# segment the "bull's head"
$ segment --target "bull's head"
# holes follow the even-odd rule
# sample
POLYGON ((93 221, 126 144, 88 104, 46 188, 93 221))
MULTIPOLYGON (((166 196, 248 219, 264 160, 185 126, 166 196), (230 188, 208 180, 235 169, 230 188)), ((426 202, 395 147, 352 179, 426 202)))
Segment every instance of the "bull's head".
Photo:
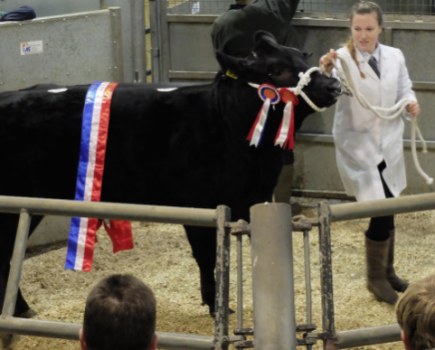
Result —
MULTIPOLYGON (((231 57, 219 52, 217 54, 217 58, 224 72, 229 71, 238 76, 238 79, 257 84, 270 84, 276 87, 296 87, 300 79, 299 73, 308 71, 311 67, 306 63, 310 55, 302 53, 299 50, 279 45, 271 34, 266 32, 256 32, 254 40, 255 44, 250 55, 243 59, 231 57)), ((333 78, 329 78, 323 75, 320 72, 316 71, 310 74, 311 80, 303 90, 315 105, 321 108, 333 105, 340 94, 342 90, 339 81, 333 78)), ((308 115, 314 111, 304 103, 298 107, 301 109, 307 109, 308 115)))

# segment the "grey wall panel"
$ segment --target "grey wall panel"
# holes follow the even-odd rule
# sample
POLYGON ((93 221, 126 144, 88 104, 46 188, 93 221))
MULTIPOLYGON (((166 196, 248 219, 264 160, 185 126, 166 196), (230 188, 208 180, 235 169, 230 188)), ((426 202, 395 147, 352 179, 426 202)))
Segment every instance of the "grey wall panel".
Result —
MULTIPOLYGON (((295 145, 295 158, 293 187, 295 188, 324 191, 345 191, 337 169, 335 157, 335 148, 333 142, 312 142, 300 141, 297 137, 295 145)), ((435 184, 431 185, 427 185, 425 181, 417 172, 414 165, 410 148, 406 146, 405 151, 405 160, 408 186, 404 192, 406 194, 415 194, 435 191, 435 184)), ((423 154, 418 150, 418 158, 423 169, 430 177, 435 177, 435 149, 430 149, 428 153, 423 154)))
POLYGON ((18 22, 6 22, 0 23, 0 41, 2 45, 2 50, 0 62, 0 91, 13 90, 24 88, 37 84, 45 83, 66 84, 85 84, 97 80, 119 81, 123 79, 117 67, 122 67, 122 62, 115 62, 114 52, 119 44, 112 39, 112 30, 111 13, 108 9, 80 15, 70 15, 46 18, 41 18, 30 21, 18 22), (43 41, 43 52, 30 55, 21 55, 20 46, 22 42, 43 41))
POLYGON ((295 188, 315 190, 323 190, 344 191, 336 165, 335 158, 335 148, 333 143, 307 142, 296 140, 295 145, 295 157, 294 172, 293 187, 295 188))
POLYGON ((311 133, 320 134, 331 134, 332 130, 333 119, 335 110, 335 106, 332 106, 322 113, 315 113, 307 117, 304 122, 299 132, 311 133))
MULTIPOLYGON (((30 1, 22 0, 7 0, 0 2, 0 11, 9 11, 24 5, 31 5, 35 10, 37 18, 51 16, 100 10, 100 0, 34 0, 30 1)), ((131 27, 131 19, 130 0, 106 0, 107 6, 115 6, 121 8, 122 36, 122 47, 124 70, 123 74, 125 82, 133 82, 134 78, 133 69, 133 65, 131 27)))
POLYGON ((170 46, 171 70, 182 71, 213 71, 215 72, 220 68, 214 56, 210 35, 210 25, 201 23, 171 23, 169 28, 170 46))
POLYGON ((404 54, 411 79, 414 81, 435 81, 435 71, 433 68, 433 57, 435 53, 435 46, 432 44, 435 39, 435 31, 411 30, 393 30, 393 43, 394 47, 400 48, 404 54))
MULTIPOLYGON (((423 136, 425 140, 430 140, 435 141, 435 117, 433 111, 435 111, 435 95, 434 91, 416 91, 416 95, 420 105, 421 105, 421 113, 418 117, 418 124, 423 136)), ((404 139, 411 139, 410 128, 410 122, 405 120, 405 128, 404 139)))
POLYGON ((190 0, 177 4, 174 6, 168 7, 167 12, 169 14, 197 14, 218 15, 228 10, 231 4, 235 4, 233 0, 222 0, 218 1, 214 0, 190 0))
POLYGON ((23 0, 5 0, 0 3, 0 10, 8 12, 21 6, 28 5, 33 7, 37 16, 38 17, 55 16, 53 15, 67 14, 77 12, 83 12, 99 10, 99 0, 73 0, 75 1, 67 0, 33 0, 29 1, 23 0))

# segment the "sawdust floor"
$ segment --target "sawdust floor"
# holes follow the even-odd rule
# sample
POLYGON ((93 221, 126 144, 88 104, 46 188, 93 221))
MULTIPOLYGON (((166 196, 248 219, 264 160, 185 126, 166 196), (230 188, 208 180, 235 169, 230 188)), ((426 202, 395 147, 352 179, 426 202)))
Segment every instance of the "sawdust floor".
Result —
MULTIPOLYGON (((36 319, 67 322, 81 323, 86 296, 97 281, 112 273, 130 273, 142 279, 154 290, 158 303, 158 318, 157 327, 159 331, 205 335, 213 335, 214 323, 208 314, 208 308, 201 305, 198 269, 182 227, 178 225, 147 223, 134 223, 135 250, 112 254, 110 241, 104 233, 99 233, 99 242, 96 246, 92 273, 70 271, 63 268, 66 251, 65 244, 45 248, 29 253, 25 261, 21 284, 28 302, 37 313, 36 319)), ((365 271, 363 233, 368 224, 368 219, 334 223, 332 227, 333 269, 336 330, 344 330, 396 323, 394 308, 376 301, 365 288, 365 271)), ((411 281, 433 274, 435 270, 434 242, 433 229, 435 218, 434 210, 416 213, 397 215, 396 271, 399 275, 411 281)), ((298 325, 305 322, 305 294, 303 244, 302 234, 294 234, 295 288, 298 325)), ((310 237, 313 310, 313 322, 321 329, 321 313, 318 240, 317 229, 310 237)), ((80 349, 79 342, 44 338, 21 336, 14 346, 15 350, 34 349, 54 349, 59 350, 80 349)), ((244 327, 253 327, 249 241, 244 238, 244 327)), ((236 243, 233 237, 231 256, 231 308, 236 310, 236 243)), ((404 349, 401 342, 363 347, 358 349, 404 349)), ((230 316, 230 330, 236 327, 236 314, 230 316)), ((313 218, 314 211, 306 208, 304 214, 313 218)), ((321 349, 320 344, 314 349, 321 349)))

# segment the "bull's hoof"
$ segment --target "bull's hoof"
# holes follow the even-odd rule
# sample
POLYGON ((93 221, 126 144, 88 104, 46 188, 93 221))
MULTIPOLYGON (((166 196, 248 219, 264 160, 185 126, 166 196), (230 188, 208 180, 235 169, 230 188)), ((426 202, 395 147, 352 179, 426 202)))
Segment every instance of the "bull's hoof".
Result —
POLYGON ((35 317, 38 314, 34 311, 35 310, 29 309, 28 310, 24 312, 19 315, 18 316, 18 317, 23 318, 27 318, 27 319, 35 317))
POLYGON ((14 341, 14 337, 13 334, 0 333, 0 350, 8 350, 12 349, 14 341))

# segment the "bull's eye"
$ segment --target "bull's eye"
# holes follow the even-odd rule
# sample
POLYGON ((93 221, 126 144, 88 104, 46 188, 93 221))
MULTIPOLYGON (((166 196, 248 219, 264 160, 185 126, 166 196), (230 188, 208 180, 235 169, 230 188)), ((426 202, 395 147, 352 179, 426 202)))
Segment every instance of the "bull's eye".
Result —
POLYGON ((272 73, 267 74, 270 76, 274 76, 277 77, 281 76, 283 72, 282 70, 279 70, 272 73))

